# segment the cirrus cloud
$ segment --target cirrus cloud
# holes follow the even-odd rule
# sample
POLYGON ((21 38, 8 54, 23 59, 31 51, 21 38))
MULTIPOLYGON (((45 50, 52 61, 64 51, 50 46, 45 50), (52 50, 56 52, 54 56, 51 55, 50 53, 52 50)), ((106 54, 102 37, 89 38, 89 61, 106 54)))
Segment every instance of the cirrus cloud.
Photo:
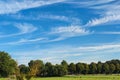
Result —
POLYGON ((37 30, 37 28, 31 24, 23 23, 16 23, 12 25, 20 31, 17 33, 9 34, 3 35, 5 34, 0 35, 0 38, 9 37, 11 37, 25 34, 30 33, 31 33, 37 30))
POLYGON ((16 0, 6 1, 8 2, 4 1, 1 0, 0 3, 0 14, 4 14, 15 13, 19 11, 27 9, 32 8, 43 6, 52 4, 62 2, 66 0, 54 0, 56 1, 50 0, 45 0, 47 1, 43 0, 26 0, 20 1, 16 0), (3 8, 3 6, 4 6, 4 7, 3 8))

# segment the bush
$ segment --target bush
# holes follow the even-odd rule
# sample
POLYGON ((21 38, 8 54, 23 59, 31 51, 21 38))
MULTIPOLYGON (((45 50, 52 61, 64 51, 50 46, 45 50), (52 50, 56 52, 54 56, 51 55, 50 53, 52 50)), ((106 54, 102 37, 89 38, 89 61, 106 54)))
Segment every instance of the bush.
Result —
POLYGON ((24 80, 24 76, 22 75, 18 76, 16 76, 16 79, 19 80, 24 80))
POLYGON ((27 75, 24 77, 28 80, 29 80, 33 77, 31 75, 27 75))

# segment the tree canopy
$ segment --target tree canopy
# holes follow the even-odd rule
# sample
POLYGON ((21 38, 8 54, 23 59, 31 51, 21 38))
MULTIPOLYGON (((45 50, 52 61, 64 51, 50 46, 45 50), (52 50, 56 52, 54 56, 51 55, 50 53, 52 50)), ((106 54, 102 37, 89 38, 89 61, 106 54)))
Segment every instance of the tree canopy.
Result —
POLYGON ((120 60, 116 59, 117 60, 113 60, 107 61, 103 63, 99 61, 100 62, 96 63, 93 62, 89 64, 85 63, 77 62, 79 63, 68 63, 68 62, 64 60, 59 64, 52 64, 51 62, 47 62, 45 63, 41 60, 31 60, 28 64, 28 66, 27 66, 23 64, 22 64, 18 66, 17 65, 16 61, 13 59, 11 57, 8 53, 4 52, 0 52, 0 76, 3 77, 7 77, 11 74, 17 74, 16 70, 20 71, 17 73, 19 74, 18 77, 21 74, 25 74, 27 78, 27 80, 31 80, 30 79, 31 76, 44 77, 62 76, 66 75, 81 74, 120 74, 120 60))
POLYGON ((0 50, 0 76, 3 77, 8 77, 8 75, 13 74, 15 74, 15 72, 17 68, 17 64, 15 60, 11 58, 11 57, 8 53, 4 52, 1 52, 0 50))

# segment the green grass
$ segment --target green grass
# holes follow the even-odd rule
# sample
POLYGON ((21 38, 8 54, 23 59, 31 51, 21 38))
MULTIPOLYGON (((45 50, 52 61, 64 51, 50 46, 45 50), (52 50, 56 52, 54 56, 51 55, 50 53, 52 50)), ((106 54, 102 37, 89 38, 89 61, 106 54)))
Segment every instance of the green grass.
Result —
POLYGON ((8 79, 2 78, 0 78, 0 80, 6 80, 8 79))
MULTIPOLYGON (((58 77, 54 77, 40 78, 34 78, 31 80, 120 80, 120 75, 85 75, 87 76, 82 75, 80 76, 72 76, 58 77)), ((0 80, 8 80, 6 79, 5 79, 1 78, 0 80)))
POLYGON ((120 76, 114 75, 88 75, 84 76, 72 76, 58 77, 44 78, 35 78, 31 80, 120 80, 120 76))

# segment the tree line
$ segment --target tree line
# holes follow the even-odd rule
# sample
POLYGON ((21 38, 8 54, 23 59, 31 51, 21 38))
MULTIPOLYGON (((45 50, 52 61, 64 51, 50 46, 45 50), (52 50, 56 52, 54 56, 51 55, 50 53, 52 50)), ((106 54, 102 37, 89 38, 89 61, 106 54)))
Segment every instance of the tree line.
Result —
MULTIPOLYGON (((15 60, 11 58, 9 54, 5 52, 0 52, 0 77, 7 77, 12 74, 17 75, 15 76, 26 75, 25 77, 28 78, 27 80, 33 76, 40 77, 48 77, 59 76, 70 75, 74 75, 85 74, 83 75, 90 74, 120 74, 120 61, 119 59, 107 61, 105 62, 101 62, 95 63, 93 62, 89 64, 85 63, 77 62, 79 63, 66 63, 68 62, 64 60, 59 64, 54 64, 54 66, 51 62, 47 62, 45 63, 41 60, 31 60, 28 64, 28 66, 24 65, 25 64, 18 65, 16 61, 15 60)), ((19 80, 21 79, 16 79, 19 80)))
POLYGON ((29 68, 34 67, 36 66, 37 67, 33 69, 35 70, 36 68, 36 73, 35 75, 39 77, 49 77, 58 76, 71 75, 88 74, 119 74, 120 72, 120 60, 119 60, 115 59, 117 60, 112 60, 104 62, 105 63, 100 62, 96 63, 93 62, 90 64, 83 63, 79 62, 75 64, 76 63, 72 63, 68 64, 64 59, 61 63, 62 64, 57 64, 53 65, 52 63, 48 62, 44 64, 43 61, 39 60, 32 60, 27 64, 30 66, 20 65, 19 66, 20 72, 24 74, 26 74, 26 72, 29 72, 29 68))

